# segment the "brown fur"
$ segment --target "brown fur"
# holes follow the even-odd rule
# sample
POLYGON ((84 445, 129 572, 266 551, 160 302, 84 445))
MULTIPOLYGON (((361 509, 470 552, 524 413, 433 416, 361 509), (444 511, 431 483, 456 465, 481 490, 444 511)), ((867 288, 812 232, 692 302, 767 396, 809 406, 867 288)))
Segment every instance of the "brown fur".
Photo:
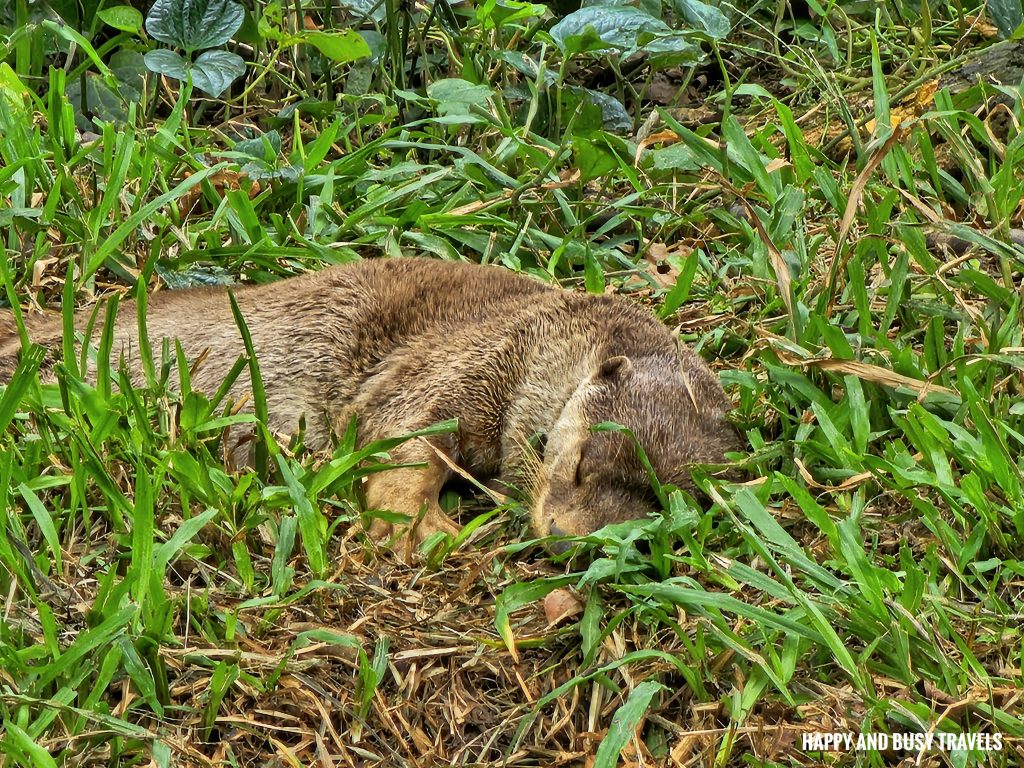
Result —
MULTIPOLYGON (((416 537, 455 527, 438 506, 439 490, 451 474, 435 447, 475 475, 531 485, 535 533, 583 535, 608 523, 641 517, 652 506, 648 481, 630 441, 620 433, 591 433, 590 425, 612 420, 632 429, 663 481, 686 484, 688 464, 721 461, 725 451, 737 448, 737 435, 723 417, 729 404, 712 372, 652 317, 621 299, 573 294, 498 268, 423 259, 368 260, 267 285, 239 287, 234 292, 252 335, 265 385, 271 430, 291 434, 305 416, 307 445, 315 449, 330 448, 331 432, 342 433, 352 415, 357 415, 361 442, 405 433, 457 417, 457 433, 407 442, 392 454, 399 463, 426 463, 427 469, 395 469, 369 477, 366 488, 368 506, 414 515, 426 509, 416 537), (548 436, 544 459, 533 457, 527 441, 537 432, 548 436)), ((149 303, 148 327, 155 351, 164 337, 179 339, 190 359, 210 351, 193 376, 193 388, 214 391, 243 349, 223 288, 154 293, 149 303)), ((126 302, 117 313, 115 350, 137 369, 135 307, 126 302)), ((0 318, 0 382, 12 371, 21 344, 9 319, 0 318)), ((52 347, 60 346, 60 319, 36 319, 27 328, 33 341, 52 347)), ((236 397, 248 388, 248 379, 236 383, 236 397)))

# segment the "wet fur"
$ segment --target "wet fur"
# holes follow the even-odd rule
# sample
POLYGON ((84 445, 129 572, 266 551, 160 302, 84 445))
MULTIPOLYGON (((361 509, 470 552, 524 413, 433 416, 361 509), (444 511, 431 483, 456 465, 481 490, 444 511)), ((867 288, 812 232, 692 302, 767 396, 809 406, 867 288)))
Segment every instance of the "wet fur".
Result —
MULTIPOLYGON (((415 538, 454 527, 436 503, 450 470, 436 453, 440 450, 477 477, 496 477, 531 489, 535 532, 583 534, 610 522, 640 517, 648 504, 647 481, 631 444, 622 434, 590 433, 589 425, 610 419, 633 429, 663 481, 685 483, 689 463, 718 461, 737 445, 736 435, 723 417, 730 404, 705 364, 651 316, 622 299, 570 293, 499 268, 422 259, 360 261, 268 285, 236 287, 235 294, 250 331, 265 382, 271 429, 289 435, 305 417, 307 446, 328 450, 332 433, 343 432, 352 415, 357 415, 361 442, 401 434, 457 417, 456 434, 407 442, 392 454, 397 462, 425 462, 427 469, 396 469, 370 477, 366 489, 368 505, 414 515, 425 510, 415 538), (543 460, 533 456, 527 442, 536 432, 550 436, 543 460)), ((179 339, 190 360, 210 351, 191 379, 194 388, 214 392, 243 349, 223 288, 157 292, 149 300, 147 322, 154 351, 164 337, 179 339)), ((138 371, 135 307, 125 301, 117 314, 114 351, 138 371)), ((12 376, 21 344, 9 313, 0 314, 0 383, 12 376)), ((31 340, 58 351, 61 338, 60 317, 36 316, 26 321, 31 340)), ((239 398, 249 386, 243 374, 232 393, 239 398)))

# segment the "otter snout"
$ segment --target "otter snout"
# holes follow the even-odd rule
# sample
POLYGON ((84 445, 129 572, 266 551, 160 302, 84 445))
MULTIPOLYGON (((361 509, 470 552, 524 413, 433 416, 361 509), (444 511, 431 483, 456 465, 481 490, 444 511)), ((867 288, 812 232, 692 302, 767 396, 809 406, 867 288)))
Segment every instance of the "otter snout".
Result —
MULTIPOLYGON (((547 547, 552 553, 557 555, 566 553, 572 546, 570 542, 563 540, 553 541, 548 542, 547 547)), ((548 535, 555 537, 565 537, 569 535, 558 527, 556 523, 552 523, 549 527, 548 535)))
MULTIPOLYGON (((583 537, 611 524, 644 519, 653 509, 648 496, 641 492, 634 493, 617 486, 613 483, 605 484, 600 476, 592 475, 577 482, 576 477, 549 477, 535 498, 532 513, 533 532, 542 537, 583 537)), ((566 541, 551 541, 547 546, 553 554, 562 554, 572 545, 566 541)))

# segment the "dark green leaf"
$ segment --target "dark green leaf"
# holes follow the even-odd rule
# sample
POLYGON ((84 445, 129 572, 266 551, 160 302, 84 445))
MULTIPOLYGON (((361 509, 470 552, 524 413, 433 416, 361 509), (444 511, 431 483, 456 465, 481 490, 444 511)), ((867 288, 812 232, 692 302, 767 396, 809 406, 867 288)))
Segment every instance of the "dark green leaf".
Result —
POLYGON ((702 55, 698 46, 682 33, 672 34, 673 35, 653 36, 644 33, 638 37, 638 49, 650 55, 652 66, 659 68, 694 63, 700 60, 702 55))
POLYGON ((573 150, 574 162, 581 175, 581 180, 585 182, 605 175, 618 167, 618 161, 615 155, 602 143, 578 137, 573 143, 573 150))
POLYGON ((987 4, 989 13, 995 23, 1001 37, 1005 39, 1010 38, 1013 34, 1024 22, 1024 11, 1020 0, 988 0, 987 4))
POLYGON ((282 144, 280 133, 275 129, 264 134, 250 139, 242 139, 235 143, 234 150, 265 162, 273 162, 280 153, 282 144))
POLYGON ((447 78, 435 82, 428 86, 428 96, 438 102, 437 109, 439 115, 469 115, 472 104, 485 107, 493 92, 487 85, 477 85, 458 78, 447 78))
POLYGON ((74 108, 76 126, 81 130, 96 131, 97 127, 94 120, 109 123, 124 123, 128 117, 126 106, 128 99, 138 101, 138 92, 126 87, 122 90, 111 88, 101 77, 90 72, 85 72, 82 76, 69 82, 66 91, 67 100, 74 108), (83 98, 83 83, 85 97, 83 98))
POLYGON ((563 53, 569 55, 581 53, 617 49, 623 51, 634 49, 638 46, 638 36, 642 33, 657 35, 671 35, 672 31, 665 23, 636 8, 629 6, 586 6, 568 15, 550 29, 550 34, 563 53))
POLYGON ((228 41, 240 27, 244 18, 244 8, 232 0, 156 0, 146 19, 146 30, 154 38, 164 43, 178 47, 190 52, 222 45, 228 41))
POLYGON ((595 105, 601 109, 602 126, 605 131, 623 134, 631 132, 633 127, 633 121, 625 107, 618 99, 596 90, 575 88, 572 90, 580 92, 585 102, 595 105))
POLYGON ((347 9, 357 18, 367 18, 379 22, 383 21, 387 13, 387 8, 386 4, 377 0, 341 0, 340 7, 347 9))
POLYGON ((701 166, 695 159, 692 151, 686 144, 677 143, 667 147, 651 150, 649 155, 653 164, 653 169, 659 171, 695 171, 701 166))
POLYGON ((129 49, 120 49, 111 56, 109 63, 111 69, 117 79, 118 85, 117 92, 124 101, 131 102, 138 102, 141 98, 145 79, 148 75, 148 70, 145 63, 143 54, 137 51, 129 49))
POLYGON ((101 4, 101 0, 51 0, 50 7, 66 22, 77 29, 87 28, 101 4))
POLYGON ((217 97, 235 80, 242 76, 245 71, 245 64, 243 59, 230 51, 217 50, 204 52, 196 59, 191 68, 193 83, 196 88, 213 97, 217 97))
POLYGON ((728 34, 731 27, 729 20, 720 9, 699 0, 674 0, 673 4, 680 16, 696 29, 704 33, 709 37, 715 39, 724 39, 728 34))
POLYGON ((150 71, 183 81, 187 79, 188 73, 188 64, 181 55, 173 51, 165 49, 157 49, 146 53, 144 57, 145 65, 150 71))

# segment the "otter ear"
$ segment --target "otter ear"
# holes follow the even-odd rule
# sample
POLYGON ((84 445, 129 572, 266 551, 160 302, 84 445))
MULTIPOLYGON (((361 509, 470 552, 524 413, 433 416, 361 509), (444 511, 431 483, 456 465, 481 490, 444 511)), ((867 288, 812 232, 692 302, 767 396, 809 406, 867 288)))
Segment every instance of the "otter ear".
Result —
POLYGON ((602 362, 599 368, 599 376, 604 379, 622 378, 628 375, 632 370, 632 363, 628 357, 620 355, 606 359, 602 362))

